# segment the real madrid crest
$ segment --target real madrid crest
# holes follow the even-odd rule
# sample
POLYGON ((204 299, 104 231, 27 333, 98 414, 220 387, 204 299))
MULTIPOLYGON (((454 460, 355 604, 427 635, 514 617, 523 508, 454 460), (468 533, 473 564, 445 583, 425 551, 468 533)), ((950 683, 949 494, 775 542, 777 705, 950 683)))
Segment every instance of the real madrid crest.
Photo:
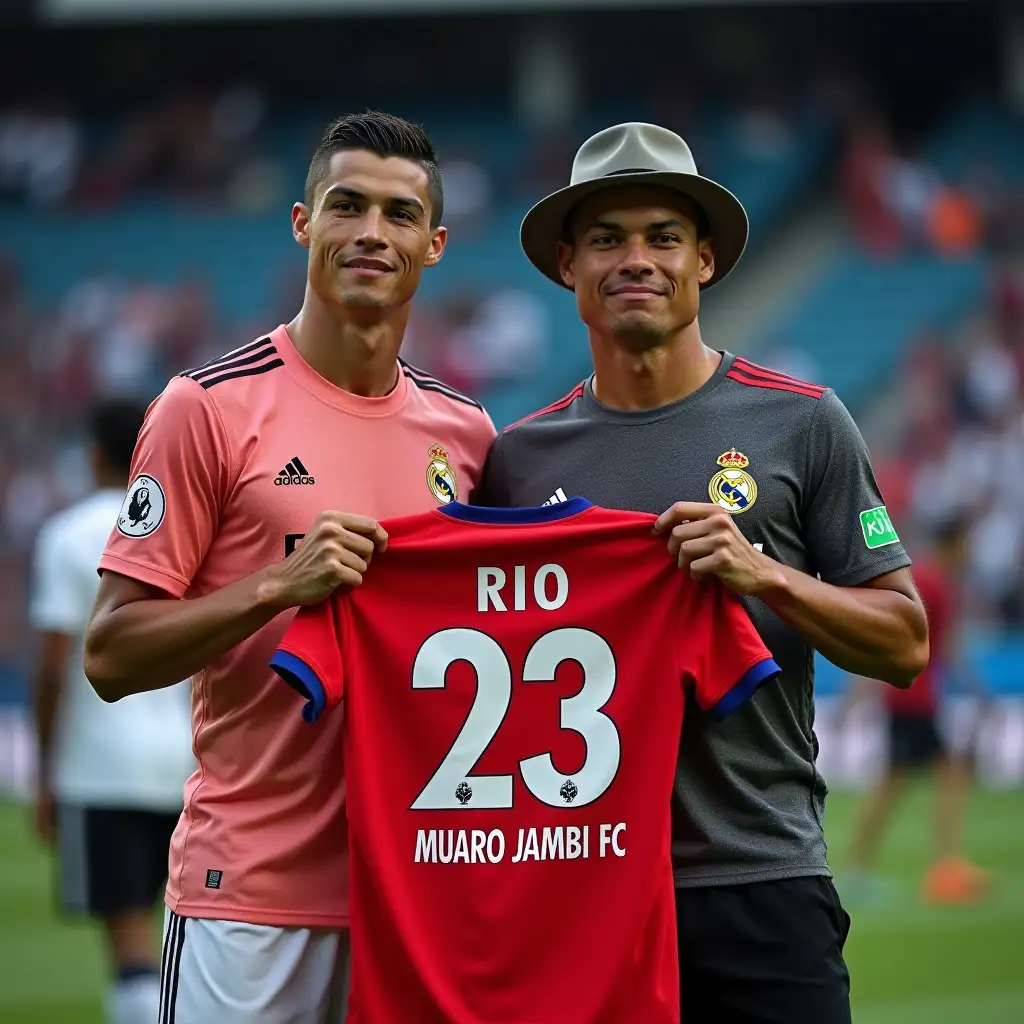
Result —
POLYGON ((449 464, 447 451, 441 446, 437 444, 431 446, 428 453, 430 460, 426 475, 428 487, 435 498, 442 504, 447 504, 457 499, 457 478, 454 470, 449 464))
POLYGON ((744 455, 734 449, 724 453, 716 460, 721 469, 712 478, 709 484, 709 494, 712 502, 731 514, 739 514, 750 508, 757 499, 757 485, 751 475, 745 471, 750 462, 744 455))

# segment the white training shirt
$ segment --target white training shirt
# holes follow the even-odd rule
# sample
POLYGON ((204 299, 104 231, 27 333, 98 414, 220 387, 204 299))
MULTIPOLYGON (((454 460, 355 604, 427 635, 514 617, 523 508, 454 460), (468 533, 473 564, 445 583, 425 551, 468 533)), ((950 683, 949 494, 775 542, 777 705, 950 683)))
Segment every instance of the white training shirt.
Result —
POLYGON ((63 802, 83 805, 174 812, 182 807, 184 783, 195 768, 190 721, 190 682, 126 697, 114 703, 106 703, 95 694, 84 673, 83 638, 99 585, 98 564, 125 497, 121 490, 103 489, 49 519, 40 532, 36 546, 30 617, 36 630, 66 633, 75 638, 61 701, 54 740, 52 774, 56 797, 63 802))

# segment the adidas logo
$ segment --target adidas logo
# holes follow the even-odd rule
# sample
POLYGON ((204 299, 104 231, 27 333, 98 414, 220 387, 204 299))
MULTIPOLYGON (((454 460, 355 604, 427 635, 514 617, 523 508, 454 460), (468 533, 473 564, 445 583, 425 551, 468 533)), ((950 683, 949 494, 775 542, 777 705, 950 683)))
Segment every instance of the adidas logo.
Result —
POLYGON ((557 488, 555 492, 548 500, 543 503, 542 507, 564 502, 568 500, 562 488, 557 488))
POLYGON ((275 485, 315 485, 315 479, 309 475, 308 471, 298 457, 293 457, 279 473, 275 479, 275 485))

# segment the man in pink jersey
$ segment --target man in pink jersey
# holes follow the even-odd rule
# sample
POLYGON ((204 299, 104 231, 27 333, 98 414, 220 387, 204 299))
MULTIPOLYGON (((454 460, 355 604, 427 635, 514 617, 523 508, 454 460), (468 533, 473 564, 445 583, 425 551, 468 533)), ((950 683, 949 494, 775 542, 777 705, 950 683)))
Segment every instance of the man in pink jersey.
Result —
POLYGON ((436 264, 445 250, 441 181, 432 145, 419 128, 384 113, 346 116, 329 127, 310 164, 305 200, 292 208, 293 235, 309 252, 305 300, 293 322, 171 381, 150 409, 134 454, 131 485, 99 566, 103 578, 86 642, 86 673, 106 701, 193 676, 193 733, 198 769, 186 785, 184 810, 171 844, 159 1020, 185 1024, 334 1023, 345 1015, 349 920, 344 786, 339 772, 340 719, 313 733, 295 712, 299 698, 282 686, 267 664, 298 606, 319 602, 340 585, 356 585, 388 538, 376 520, 430 509, 470 493, 495 431, 478 404, 397 358, 422 268, 436 264))

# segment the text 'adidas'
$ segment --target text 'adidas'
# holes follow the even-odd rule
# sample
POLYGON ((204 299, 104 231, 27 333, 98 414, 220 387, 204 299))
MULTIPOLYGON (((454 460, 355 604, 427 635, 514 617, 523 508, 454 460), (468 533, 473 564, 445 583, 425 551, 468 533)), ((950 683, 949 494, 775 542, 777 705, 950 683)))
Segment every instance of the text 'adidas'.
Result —
POLYGON ((275 485, 310 485, 315 484, 315 479, 311 475, 298 457, 293 457, 279 473, 275 479, 275 485))

